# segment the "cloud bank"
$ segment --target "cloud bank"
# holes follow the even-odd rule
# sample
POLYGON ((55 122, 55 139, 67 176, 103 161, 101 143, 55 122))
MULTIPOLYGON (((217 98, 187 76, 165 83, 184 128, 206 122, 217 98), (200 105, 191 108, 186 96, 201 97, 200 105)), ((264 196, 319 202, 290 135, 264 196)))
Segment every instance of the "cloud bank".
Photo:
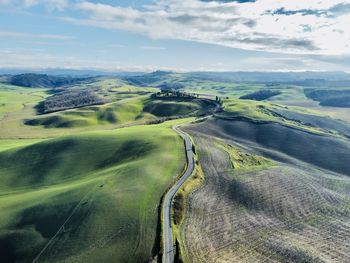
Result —
POLYGON ((21 7, 28 8, 39 5, 43 5, 47 7, 50 11, 56 10, 60 10, 61 11, 68 7, 71 1, 67 0, 0 0, 0 8, 2 4, 3 5, 8 5, 16 7, 21 7))
POLYGON ((348 25, 350 20, 350 1, 338 0, 294 0, 290 1, 262 0, 211 1, 187 0, 162 0, 138 9, 127 7, 115 6, 87 1, 81 1, 73 4, 74 8, 84 14, 83 18, 67 17, 61 17, 66 21, 77 24, 112 29, 124 30, 143 34, 155 39, 173 39, 194 41, 250 50, 259 50, 285 53, 337 55, 350 53, 350 29, 348 25))
MULTIPOLYGON (((119 1, 105 0, 0 0, 0 9, 4 14, 6 9, 18 15, 25 14, 29 15, 49 16, 62 27, 70 27, 75 24, 111 30, 106 34, 113 34, 114 30, 131 32, 155 39, 179 40, 204 43, 234 48, 239 50, 220 49, 218 56, 207 54, 207 50, 219 50, 215 46, 195 52, 191 61, 184 59, 178 60, 173 50, 174 41, 150 41, 146 38, 142 38, 135 48, 134 60, 121 58, 121 62, 114 61, 109 57, 105 57, 99 53, 114 52, 128 47, 129 35, 119 44, 119 39, 114 39, 115 43, 106 43, 107 47, 95 41, 93 33, 86 38, 91 37, 91 46, 96 45, 90 53, 76 54, 67 46, 74 43, 84 45, 78 27, 73 27, 68 36, 65 30, 55 33, 49 27, 46 33, 34 32, 30 33, 21 28, 13 29, 4 27, 0 34, 4 49, 0 49, 1 57, 0 67, 13 67, 17 66, 38 67, 44 65, 48 67, 68 67, 77 68, 93 65, 102 69, 137 68, 141 65, 143 69, 167 68, 175 62, 177 69, 184 70, 268 70, 350 70, 350 0, 172 0, 149 0, 147 5, 134 4, 128 7, 118 5, 119 1), (149 54, 156 55, 152 61, 155 65, 149 65, 146 59, 149 54), (26 50, 10 49, 17 46, 26 48, 26 50), (239 49, 258 51, 264 52, 247 52, 239 49), (63 55, 57 56, 59 48, 63 55), (36 50, 39 45, 43 52, 36 50), (49 14, 41 14, 47 9, 49 14), (58 45, 54 49, 51 45, 58 45)), ((188 45, 193 46, 204 47, 200 45, 188 45)))

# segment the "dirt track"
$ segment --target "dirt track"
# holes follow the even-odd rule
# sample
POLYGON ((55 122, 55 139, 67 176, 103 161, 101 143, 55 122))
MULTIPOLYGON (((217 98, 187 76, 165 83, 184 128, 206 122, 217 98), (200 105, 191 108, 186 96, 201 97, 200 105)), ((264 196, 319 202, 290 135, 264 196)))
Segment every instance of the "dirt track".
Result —
POLYGON ((223 151, 217 148, 213 142, 213 137, 208 136, 208 130, 199 124, 194 128, 186 129, 195 140, 203 170, 206 177, 206 184, 189 196, 188 202, 189 206, 189 212, 182 231, 188 257, 193 262, 350 262, 350 178, 322 170, 318 170, 313 167, 309 169, 303 162, 299 165, 280 163, 279 167, 246 174, 235 174, 231 166, 229 156, 223 151))

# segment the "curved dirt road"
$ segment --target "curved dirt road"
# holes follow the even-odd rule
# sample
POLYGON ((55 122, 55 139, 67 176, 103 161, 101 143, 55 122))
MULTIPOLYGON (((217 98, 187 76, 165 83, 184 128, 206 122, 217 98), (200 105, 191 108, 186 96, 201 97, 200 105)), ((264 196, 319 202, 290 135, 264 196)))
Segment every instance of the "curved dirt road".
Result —
POLYGON ((194 155, 192 147, 192 143, 189 136, 187 134, 180 130, 178 126, 174 126, 173 129, 184 139, 187 159, 187 168, 184 174, 171 188, 166 194, 164 198, 163 207, 163 241, 164 239, 163 248, 163 263, 174 263, 174 245, 172 233, 172 204, 175 194, 182 185, 186 180, 192 173, 194 169, 194 155))

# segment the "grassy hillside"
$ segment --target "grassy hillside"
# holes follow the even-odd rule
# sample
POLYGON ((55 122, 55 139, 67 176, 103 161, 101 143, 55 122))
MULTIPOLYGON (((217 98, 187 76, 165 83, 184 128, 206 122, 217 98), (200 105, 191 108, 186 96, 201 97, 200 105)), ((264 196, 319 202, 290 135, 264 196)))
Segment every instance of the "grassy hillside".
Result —
POLYGON ((29 90, 25 88, 16 87, 10 85, 0 84, 0 122, 4 118, 9 114, 13 112, 18 111, 22 109, 27 105, 31 103, 35 103, 41 100, 47 96, 45 90, 37 89, 31 89, 29 90))
POLYGON ((157 125, 126 128, 112 131, 88 133, 43 141, 38 143, 28 142, 21 145, 9 147, 8 141, 0 145, 8 149, 0 152, 1 181, 0 194, 0 248, 1 258, 7 262, 18 261, 29 262, 38 256, 39 262, 66 261, 64 262, 80 261, 91 262, 111 260, 118 262, 144 262, 150 257, 155 240, 157 220, 157 208, 161 196, 173 178, 184 166, 183 142, 169 127, 169 123, 157 125))
POLYGON ((84 83, 77 83, 62 90, 24 88, 0 84, 0 208, 2 212, 0 216, 0 257, 6 262, 30 262, 38 256, 39 261, 49 262, 56 261, 89 261, 146 262, 156 251, 152 248, 155 244, 159 202, 162 194, 183 167, 184 163, 183 141, 170 128, 170 124, 121 128, 122 126, 135 125, 155 120, 160 117, 191 113, 198 112, 204 104, 188 102, 177 104, 173 99, 152 101, 149 95, 159 90, 153 88, 133 86, 114 78, 98 78, 94 82, 84 83), (65 99, 65 95, 74 100, 76 94, 91 90, 104 100, 105 104, 81 107, 65 99), (43 100, 59 106, 67 102, 58 112, 38 115, 36 108, 43 100), (172 104, 167 113, 162 112, 167 108, 168 103, 172 104), (153 108, 146 112, 145 107, 151 104, 153 108), (68 109, 71 104, 80 108, 68 109), (64 100, 58 99, 61 94, 64 100))
MULTIPOLYGON (((95 129, 93 130, 109 129, 123 125, 140 124, 155 120, 159 117, 143 110, 148 100, 149 102, 149 95, 158 90, 153 88, 144 88, 127 85, 118 79, 114 79, 100 78, 96 82, 82 85, 73 86, 62 92, 51 94, 51 90, 45 89, 30 89, 0 84, 0 138, 35 138, 49 137, 68 134, 79 131, 95 129), (94 93, 106 103, 102 105, 89 106, 81 107, 79 96, 76 99, 75 95, 92 89, 94 93), (62 106, 59 112, 44 114, 37 114, 37 106, 50 101, 54 105, 62 106), (67 97, 74 96, 68 100, 64 99, 68 93, 67 97), (80 108, 70 109, 65 109, 76 106, 80 108)), ((182 105, 174 105, 173 111, 182 114, 182 105)), ((169 110, 170 115, 173 110, 169 110)), ((192 107, 196 107, 195 103, 192 107)))
POLYGON ((224 151, 229 155, 232 167, 236 173, 244 173, 248 172, 257 171, 264 169, 270 168, 276 164, 273 161, 263 157, 245 152, 230 144, 227 144, 221 141, 216 141, 215 146, 224 151))
POLYGON ((248 100, 226 99, 224 102, 224 111, 215 115, 219 118, 234 120, 247 120, 258 123, 264 123, 268 122, 277 123, 282 125, 317 134, 324 135, 331 135, 348 138, 350 130, 350 124, 342 121, 331 118, 328 113, 302 107, 288 106, 282 104, 278 104, 270 102, 260 102, 248 100))
POLYGON ((80 128, 88 126, 115 125, 135 123, 135 122, 142 123, 156 120, 158 117, 181 116, 200 114, 211 108, 215 107, 200 100, 194 100, 170 98, 165 100, 163 99, 152 99, 147 96, 140 96, 135 98, 131 98, 101 105, 90 106, 72 110, 64 111, 56 113, 41 115, 37 117, 24 120, 24 124, 31 126, 41 126, 47 128, 80 128))
POLYGON ((199 110, 200 106, 199 105, 195 103, 191 103, 190 101, 182 100, 184 101, 178 100, 169 101, 159 100, 151 100, 147 102, 144 108, 145 111, 161 117, 170 116, 176 116, 192 114, 199 110))
POLYGON ((42 126, 46 128, 76 128, 94 125, 117 124, 124 124, 140 120, 151 120, 156 118, 149 114, 144 114, 143 110, 143 106, 145 98, 130 98, 132 99, 123 100, 103 105, 90 106, 77 109, 60 112, 58 113, 48 114, 25 120, 25 125, 36 126, 42 126))
POLYGON ((215 113, 215 117, 199 121, 186 129, 194 136, 197 156, 206 178, 202 187, 182 201, 192 207, 182 220, 186 229, 182 232, 189 257, 195 262, 246 261, 302 262, 334 259, 346 261, 348 231, 344 222, 348 218, 349 168, 347 163, 350 158, 350 124, 330 118, 327 113, 282 104, 296 105, 311 102, 305 96, 304 87, 289 82, 289 76, 282 84, 273 81, 245 82, 251 74, 229 78, 229 74, 156 72, 139 76, 128 76, 124 79, 112 77, 100 77, 83 79, 25 75, 17 77, 27 88, 0 83, 0 262, 31 262, 36 259, 40 262, 147 262, 156 251, 156 237, 159 200, 185 164, 184 147, 182 140, 170 127, 181 120, 155 125, 143 125, 174 117, 197 116, 217 110, 217 104, 205 98, 219 97, 223 101, 224 111, 215 113), (181 97, 179 92, 161 93, 159 88, 181 89, 181 97), (242 100, 238 98, 247 94, 253 99, 266 101, 242 100), (43 111, 37 111, 40 105, 45 107, 43 111), (202 94, 198 97, 183 94, 202 94), (337 230, 336 223, 340 223, 339 234, 337 230), (316 239, 314 248, 309 244, 316 239))
POLYGON ((303 113, 296 111, 275 108, 272 112, 275 112, 281 116, 286 119, 293 120, 307 126, 318 127, 325 130, 334 131, 338 132, 338 133, 350 138, 350 123, 332 118, 328 116, 317 115, 305 112, 303 113))
POLYGON ((174 116, 199 115, 204 113, 209 112, 215 108, 216 104, 207 100, 191 98, 171 97, 156 97, 145 101, 144 106, 144 111, 152 114, 159 117, 174 116))

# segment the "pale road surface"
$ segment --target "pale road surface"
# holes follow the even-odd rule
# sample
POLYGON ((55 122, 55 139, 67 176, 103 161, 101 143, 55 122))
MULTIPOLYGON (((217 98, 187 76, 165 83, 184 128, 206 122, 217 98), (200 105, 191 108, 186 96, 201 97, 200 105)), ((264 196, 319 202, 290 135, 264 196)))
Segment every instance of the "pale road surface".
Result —
POLYGON ((194 155, 192 147, 192 143, 189 136, 185 133, 180 130, 178 126, 174 126, 173 129, 184 139, 187 159, 187 168, 185 172, 181 178, 176 182, 166 194, 164 198, 163 207, 163 241, 164 239, 163 246, 163 263, 174 263, 174 245, 172 233, 172 204, 175 194, 182 185, 188 178, 192 173, 194 169, 194 155))

